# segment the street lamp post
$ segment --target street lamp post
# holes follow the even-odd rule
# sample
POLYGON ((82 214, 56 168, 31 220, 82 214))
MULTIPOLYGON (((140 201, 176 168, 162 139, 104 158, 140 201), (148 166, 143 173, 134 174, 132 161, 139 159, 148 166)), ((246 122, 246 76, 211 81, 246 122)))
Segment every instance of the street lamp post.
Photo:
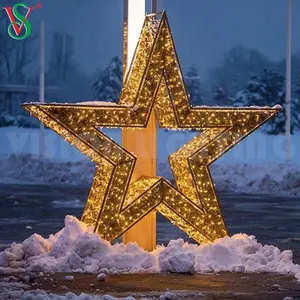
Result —
POLYGON ((287 49, 286 58, 286 122, 285 126, 286 138, 286 162, 289 162, 291 158, 291 58, 292 36, 292 0, 287 0, 287 44, 286 51, 287 49))
MULTIPOLYGON (((44 23, 42 20, 40 27, 40 68, 39 89, 39 102, 44 103, 45 87, 45 61, 44 34, 44 23)), ((41 121, 40 125, 39 144, 39 155, 41 159, 44 155, 45 141, 45 136, 44 138, 45 132, 44 125, 41 121)))

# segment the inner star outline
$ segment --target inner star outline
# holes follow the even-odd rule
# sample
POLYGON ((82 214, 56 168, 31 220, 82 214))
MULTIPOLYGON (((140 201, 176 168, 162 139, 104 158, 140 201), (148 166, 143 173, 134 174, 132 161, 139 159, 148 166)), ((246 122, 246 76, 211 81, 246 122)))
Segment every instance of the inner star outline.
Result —
POLYGON ((118 104, 111 103, 67 104, 42 104, 38 103, 24 104, 24 108, 46 125, 55 131, 93 161, 96 165, 96 170, 89 196, 81 220, 92 227, 104 239, 112 241, 119 237, 151 211, 156 210, 165 216, 199 243, 210 242, 227 235, 227 231, 209 169, 210 165, 247 136, 281 111, 279 107, 264 108, 192 107, 185 86, 183 77, 167 17, 165 11, 159 20, 150 16, 146 17, 132 63, 126 75, 121 95, 118 104), (137 158, 112 140, 101 131, 101 127, 119 128, 146 128, 152 110, 154 110, 160 127, 171 129, 192 129, 200 132, 195 137, 171 155, 169 161, 175 180, 176 188, 167 180, 160 177, 143 177, 131 183, 131 179, 137 158))

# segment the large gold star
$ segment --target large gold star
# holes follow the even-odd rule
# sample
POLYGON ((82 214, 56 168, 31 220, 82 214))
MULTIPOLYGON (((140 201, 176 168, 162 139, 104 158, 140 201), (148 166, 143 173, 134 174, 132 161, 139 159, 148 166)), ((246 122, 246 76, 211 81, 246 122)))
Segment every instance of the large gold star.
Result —
POLYGON ((253 131, 278 113, 279 109, 273 108, 239 108, 191 107, 188 97, 167 18, 165 12, 158 23, 147 15, 133 61, 126 77, 119 103, 115 105, 97 104, 24 104, 25 109, 51 128, 95 162, 97 167, 89 197, 83 213, 82 220, 93 227, 104 239, 113 241, 147 214, 155 209, 164 215, 198 242, 207 242, 225 236, 227 232, 209 170, 209 165, 253 131), (141 128, 147 125, 152 109, 155 111, 160 127, 176 129, 192 129, 199 130, 199 134, 169 157, 177 188, 164 178, 141 178, 130 184, 131 177, 137 158, 106 136, 99 127, 130 127, 141 128))

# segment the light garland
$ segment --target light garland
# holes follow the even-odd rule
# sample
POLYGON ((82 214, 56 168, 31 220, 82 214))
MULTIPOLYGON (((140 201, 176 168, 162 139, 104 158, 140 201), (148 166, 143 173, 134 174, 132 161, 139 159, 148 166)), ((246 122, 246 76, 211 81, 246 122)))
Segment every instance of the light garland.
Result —
POLYGON ((157 27, 157 21, 147 15, 133 61, 126 76, 121 96, 118 105, 105 105, 51 104, 25 104, 24 108, 95 162, 97 166, 91 190, 81 220, 92 227, 104 238, 111 241, 120 236, 152 210, 156 209, 189 235, 200 243, 212 241, 228 234, 226 229, 208 166, 248 135, 279 112, 279 108, 239 108, 191 107, 176 52, 166 14, 163 13, 157 27), (169 157, 177 188, 165 179, 159 177, 151 178, 141 178, 134 182, 130 183, 136 160, 135 156, 127 151, 100 131, 99 127, 146 128, 152 107, 155 111, 160 127, 172 129, 191 129, 200 130, 199 134, 169 157))

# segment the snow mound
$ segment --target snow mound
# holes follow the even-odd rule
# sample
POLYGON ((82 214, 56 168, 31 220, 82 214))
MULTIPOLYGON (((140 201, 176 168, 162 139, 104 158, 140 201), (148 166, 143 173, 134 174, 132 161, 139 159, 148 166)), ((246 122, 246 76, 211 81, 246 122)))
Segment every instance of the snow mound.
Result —
POLYGON ((65 226, 62 230, 46 239, 37 234, 32 235, 21 244, 12 243, 11 247, 0 253, 0 273, 8 273, 15 270, 21 271, 46 272, 69 272, 108 273, 114 274, 125 273, 164 272, 187 273, 197 272, 202 273, 226 271, 233 272, 273 272, 283 274, 293 274, 300 280, 300 266, 292 263, 293 252, 288 250, 281 252, 277 247, 259 244, 254 236, 249 236, 245 234, 239 234, 217 240, 213 243, 200 245, 185 243, 182 239, 169 241, 168 246, 158 246, 153 252, 147 252, 134 243, 125 244, 119 243, 112 245, 93 232, 92 228, 81 222, 73 216, 65 216, 65 226))
MULTIPOLYGON (((3 300, 10 300, 25 299, 20 297, 25 293, 24 289, 28 289, 29 287, 28 285, 18 282, 0 281, 0 299, 3 300)), ((24 298, 26 299, 28 299, 28 298, 24 298)))
POLYGON ((93 233, 93 229, 74 217, 70 216, 66 216, 65 221, 65 226, 62 230, 46 239, 37 234, 33 235, 21 244, 14 243, 7 249, 0 253, 0 267, 7 268, 12 268, 17 264, 22 262, 26 270, 30 270, 36 272, 60 272, 71 271, 97 273, 102 268, 106 268, 112 272, 116 271, 125 272, 135 272, 153 269, 157 266, 156 257, 140 248, 136 244, 130 243, 126 245, 122 244, 118 244, 112 245, 108 242, 100 238, 98 234, 93 233))

